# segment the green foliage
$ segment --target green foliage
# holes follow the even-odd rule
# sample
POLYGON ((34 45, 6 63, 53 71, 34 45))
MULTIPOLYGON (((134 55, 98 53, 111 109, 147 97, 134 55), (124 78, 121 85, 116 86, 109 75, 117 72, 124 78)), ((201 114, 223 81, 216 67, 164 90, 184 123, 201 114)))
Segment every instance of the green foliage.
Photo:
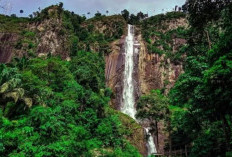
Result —
POLYGON ((147 19, 143 21, 142 25, 145 26, 153 25, 157 26, 161 24, 162 22, 166 20, 170 20, 175 19, 182 18, 186 17, 186 14, 181 12, 169 12, 166 14, 161 14, 150 17, 147 19))
POLYGON ((95 53, 86 52, 82 51, 79 51, 73 59, 72 58, 70 69, 71 71, 75 77, 77 82, 81 84, 86 88, 89 89, 91 89, 96 92, 99 92, 99 89, 104 88, 104 62, 103 58, 99 57, 99 54, 95 53))
POLYGON ((231 145, 232 141, 231 136, 232 131, 231 130, 231 114, 232 109, 231 90, 232 86, 231 82, 232 70, 231 61, 232 47, 231 42, 232 38, 231 33, 232 33, 231 24, 227 23, 231 20, 232 6, 230 1, 187 1, 186 6, 189 13, 189 19, 191 26, 188 33, 191 38, 188 39, 188 44, 186 48, 187 54, 187 58, 184 67, 185 73, 180 76, 174 87, 170 92, 170 96, 171 104, 179 110, 173 110, 171 119, 173 132, 172 137, 173 145, 177 145, 182 148, 186 145, 191 145, 190 156, 224 156, 228 155, 231 150, 231 145), (217 25, 220 20, 220 25, 217 25))
POLYGON ((26 28, 26 24, 30 21, 28 18, 23 18, 13 17, 2 15, 0 15, 0 24, 1 22, 0 32, 16 33, 20 33, 21 31, 22 30, 26 28))
POLYGON ((30 37, 31 38, 35 37, 35 32, 27 31, 28 32, 23 32, 24 36, 26 37, 30 37))
POLYGON ((0 65, 0 98, 1 96, 0 103, 0 107, 2 107, 2 114, 7 117, 11 118, 16 117, 19 115, 19 111, 21 115, 22 114, 27 111, 28 108, 31 107, 32 103, 31 104, 31 99, 30 97, 29 99, 27 94, 26 96, 25 89, 22 88, 22 77, 19 73, 17 68, 9 68, 4 65, 0 65))
MULTIPOLYGON (((71 62, 63 61, 59 58, 55 57, 50 57, 46 59, 40 58, 36 58, 28 60, 28 64, 24 64, 23 69, 20 60, 16 60, 10 67, 2 64, 0 67, 0 86, 6 82, 12 81, 6 88, 12 89, 20 87, 25 90, 25 94, 33 100, 33 106, 25 111, 25 107, 20 105, 23 102, 16 103, 8 99, 3 101, 1 98, 0 113, 0 152, 1 156, 65 156, 95 156, 97 152, 94 150, 104 150, 111 149, 111 151, 101 151, 102 156, 108 155, 111 156, 118 156, 118 154, 125 156, 140 156, 136 149, 121 137, 126 133, 121 131, 121 123, 117 116, 105 114, 105 110, 109 107, 108 103, 111 93, 110 89, 105 88, 104 81, 104 61, 102 56, 95 53, 81 52, 77 53, 71 62)), ((0 91, 6 91, 5 88, 0 91)))
POLYGON ((26 52, 24 56, 20 58, 14 58, 12 62, 8 65, 0 64, 0 156, 50 156, 54 157, 59 156, 95 156, 100 152, 100 156, 141 156, 138 152, 123 136, 128 134, 122 125, 121 121, 116 114, 107 114, 106 112, 109 108, 108 103, 113 92, 110 89, 105 87, 105 65, 103 54, 110 53, 110 42, 120 38, 124 32, 126 24, 122 16, 117 16, 107 17, 103 16, 89 20, 87 25, 84 24, 85 18, 63 9, 62 3, 58 5, 51 6, 39 12, 36 12, 30 19, 4 16, 0 18, 2 32, 6 32, 8 27, 10 31, 18 33, 19 37, 15 46, 16 50, 26 52), (65 61, 60 58, 49 55, 43 58, 35 57, 40 32, 26 29, 26 24, 30 23, 43 24, 44 19, 50 22, 55 21, 59 21, 59 27, 55 30, 59 37, 64 36, 68 37, 63 46, 70 52, 71 62, 65 61), (100 33, 94 22, 99 22, 99 20, 110 28, 100 33), (100 53, 88 52, 82 50, 96 51, 100 53))
POLYGON ((78 49, 81 50, 92 51, 99 52, 103 54, 108 55, 109 54, 111 49, 110 44, 111 42, 121 38, 121 36, 125 33, 126 23, 122 16, 118 15, 115 15, 111 16, 102 16, 94 17, 85 21, 83 24, 84 27, 81 28, 78 33, 78 38, 79 36, 80 41, 78 45, 78 49))
POLYGON ((184 38, 185 40, 188 36, 186 28, 182 27, 178 27, 175 29, 170 29, 169 31, 168 25, 170 25, 170 23, 175 25, 176 20, 180 18, 185 18, 185 14, 181 12, 170 12, 166 14, 162 14, 150 17, 142 21, 141 24, 142 35, 145 40, 147 43, 147 48, 149 53, 155 53, 161 55, 165 55, 166 58, 170 59, 171 62, 177 64, 181 63, 184 59, 183 55, 185 54, 184 43, 185 43, 184 38), (183 44, 177 46, 176 42, 177 41, 175 40, 182 39, 183 44))
POLYGON ((231 3, 231 1, 226 1, 228 0, 222 1, 217 1, 199 0, 188 0, 190 1, 186 1, 185 5, 183 7, 184 11, 188 12, 189 14, 189 20, 192 26, 200 29, 204 27, 209 21, 214 20, 218 20, 220 17, 221 12, 225 7, 231 3))
POLYGON ((137 115, 138 118, 147 119, 152 119, 158 121, 159 121, 165 118, 165 115, 168 110, 168 102, 167 98, 163 96, 159 90, 154 90, 150 92, 152 93, 151 94, 143 96, 141 96, 138 102, 137 107, 138 110, 137 115))
POLYGON ((130 14, 128 10, 124 9, 125 10, 121 11, 121 13, 124 19, 125 19, 128 23, 129 19, 130 14))
POLYGON ((143 120, 148 120, 153 131, 155 131, 157 137, 158 137, 159 131, 158 126, 158 122, 165 121, 169 124, 169 112, 168 105, 169 103, 167 97, 161 94, 160 90, 152 90, 150 94, 149 95, 141 96, 138 101, 137 108, 137 112, 136 117, 143 120))

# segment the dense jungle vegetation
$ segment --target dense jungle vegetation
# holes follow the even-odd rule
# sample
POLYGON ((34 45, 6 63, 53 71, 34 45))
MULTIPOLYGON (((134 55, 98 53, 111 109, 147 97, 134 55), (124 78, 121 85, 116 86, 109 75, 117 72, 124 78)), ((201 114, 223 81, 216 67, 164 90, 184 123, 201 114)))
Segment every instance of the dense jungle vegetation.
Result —
POLYGON ((104 155, 111 156, 140 156, 136 149, 129 144, 122 136, 126 134, 118 119, 118 116, 111 113, 108 104, 112 91, 104 86, 104 61, 102 57, 95 53, 80 51, 73 57, 71 62, 64 61, 57 57, 27 59, 23 58, 14 62, 7 66, 3 64, 0 66, 1 86, 0 90, 1 98, 1 108, 0 112, 1 118, 0 122, 1 126, 0 131, 0 146, 1 156, 96 156, 97 153, 100 156, 104 155))
MULTIPOLYGON (((168 96, 164 96, 158 91, 154 91, 149 95, 142 96, 138 103, 138 112, 137 116, 141 118, 150 118, 156 121, 163 121, 170 136, 169 142, 167 142, 167 152, 175 151, 180 149, 187 150, 185 155, 196 157, 232 156, 231 150, 232 142, 231 136, 232 118, 232 41, 232 8, 231 1, 225 1, 189 0, 183 7, 189 22, 189 27, 185 33, 187 40, 187 44, 185 47, 186 58, 184 60, 184 74, 181 75, 175 85, 171 90, 168 96)), ((144 35, 148 37, 150 30, 145 30, 144 35)))

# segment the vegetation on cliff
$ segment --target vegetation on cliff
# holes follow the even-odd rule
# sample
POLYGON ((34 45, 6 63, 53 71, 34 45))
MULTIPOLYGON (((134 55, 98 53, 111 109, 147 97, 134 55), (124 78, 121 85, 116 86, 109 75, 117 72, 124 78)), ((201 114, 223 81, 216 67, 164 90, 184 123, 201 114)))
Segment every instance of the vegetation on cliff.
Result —
POLYGON ((143 38, 146 41, 147 47, 149 53, 155 53, 161 55, 165 55, 167 59, 168 58, 173 62, 177 64, 177 63, 181 63, 183 60, 183 56, 185 52, 185 45, 186 33, 187 25, 186 14, 182 12, 168 12, 170 13, 156 15, 148 18, 142 21, 140 25, 143 38))
MULTIPOLYGON (((12 42, 11 47, 13 48, 13 52, 12 52, 15 57, 22 57, 23 55, 30 56, 35 56, 39 54, 44 55, 52 54, 50 55, 61 56, 64 60, 71 56, 75 55, 76 52, 80 50, 97 52, 105 55, 109 54, 111 49, 110 44, 113 41, 119 39, 125 33, 126 29, 126 22, 121 15, 109 16, 110 17, 102 16, 97 16, 87 20, 85 16, 80 16, 72 12, 63 9, 62 3, 58 5, 53 5, 46 8, 40 12, 35 12, 34 15, 29 18, 22 18, 0 15, 0 20, 1 24, 0 31, 3 34, 11 34, 17 37, 17 42, 12 42)), ((1 44, 9 41, 2 39, 1 44)))
MULTIPOLYGON (((232 123, 231 119, 232 111, 231 105, 232 99, 231 85, 232 68, 231 64, 232 48, 231 42, 232 38, 232 26, 231 24, 232 6, 230 1, 212 1, 188 0, 184 7, 186 12, 188 12, 188 18, 190 26, 185 32, 187 43, 185 47, 186 58, 184 61, 184 73, 180 76, 175 85, 171 90, 167 99, 169 99, 169 107, 166 106, 167 114, 165 114, 166 119, 170 118, 170 126, 165 128, 170 132, 171 142, 167 144, 167 149, 176 153, 181 151, 186 155, 194 157, 231 156, 231 131, 232 123)), ((146 110, 140 110, 137 116, 148 118, 154 115, 153 120, 158 121, 164 110, 155 109, 161 113, 152 112, 154 108, 158 108, 163 101, 154 96, 148 95, 140 98, 139 102, 143 104, 138 106, 146 110)), ((147 36, 149 40, 149 33, 148 31, 147 36)))

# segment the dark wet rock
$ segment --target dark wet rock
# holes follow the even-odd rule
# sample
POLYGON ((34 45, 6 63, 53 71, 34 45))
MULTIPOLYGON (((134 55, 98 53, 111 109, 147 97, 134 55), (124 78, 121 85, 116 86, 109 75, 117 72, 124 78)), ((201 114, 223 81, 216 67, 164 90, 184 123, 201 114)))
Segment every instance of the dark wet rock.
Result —
POLYGON ((9 63, 11 60, 14 52, 14 48, 18 38, 18 35, 14 33, 0 33, 0 63, 9 63))

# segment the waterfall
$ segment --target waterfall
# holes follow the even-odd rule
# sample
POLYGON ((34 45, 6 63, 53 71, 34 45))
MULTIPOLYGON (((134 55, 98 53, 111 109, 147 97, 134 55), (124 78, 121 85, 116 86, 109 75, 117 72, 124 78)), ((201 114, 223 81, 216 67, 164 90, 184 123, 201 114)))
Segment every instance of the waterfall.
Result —
POLYGON ((128 115, 134 119, 135 119, 136 110, 134 105, 135 105, 134 95, 133 76, 134 65, 133 61, 134 45, 134 36, 133 27, 132 25, 128 25, 128 34, 126 38, 125 51, 125 62, 124 79, 123 98, 123 105, 121 109, 122 112, 128 115))
MULTIPOLYGON (((135 101, 134 94, 133 71, 134 73, 134 52, 137 53, 138 53, 138 49, 135 49, 134 51, 134 46, 139 46, 138 41, 135 42, 134 37, 134 28, 132 25, 128 25, 128 34, 126 38, 125 47, 125 63, 124 78, 123 97, 122 101, 121 112, 122 112, 128 115, 134 119, 136 120, 135 116, 136 114, 135 101)), ((146 132, 146 135, 149 136, 147 143, 148 153, 148 155, 153 155, 151 154, 157 153, 154 142, 154 140, 150 132, 149 133, 149 128, 144 128, 146 132)))
POLYGON ((148 155, 153 155, 151 154, 157 153, 157 151, 154 143, 154 139, 149 130, 151 128, 145 128, 146 133, 148 137, 147 148, 148 146, 148 155))

